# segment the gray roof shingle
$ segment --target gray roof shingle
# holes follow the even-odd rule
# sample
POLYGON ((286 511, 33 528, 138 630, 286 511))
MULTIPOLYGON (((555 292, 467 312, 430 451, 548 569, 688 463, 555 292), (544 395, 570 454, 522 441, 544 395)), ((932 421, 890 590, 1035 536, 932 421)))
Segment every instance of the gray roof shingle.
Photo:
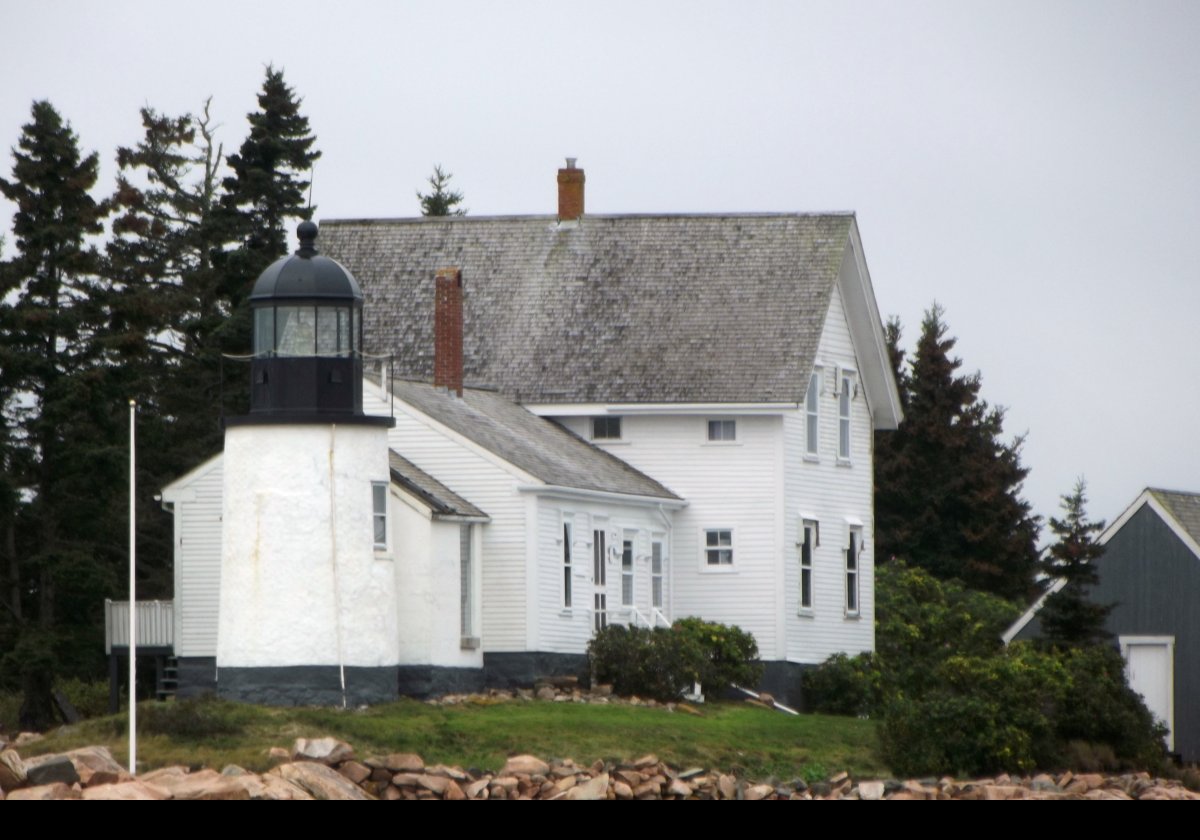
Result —
POLYGON ((457 516, 487 518, 487 514, 453 491, 395 451, 389 449, 389 467, 392 480, 396 482, 430 506, 435 516, 457 516))
POLYGON ((336 220, 323 222, 318 247, 350 269, 363 288, 366 347, 371 353, 395 353, 397 374, 419 379, 432 377, 433 279, 438 267, 459 266, 464 278, 464 364, 467 383, 492 386, 522 403, 591 402, 800 402, 804 396, 826 313, 853 224, 853 214, 747 214, 743 215, 593 216, 561 226, 550 216, 380 220, 336 220))
POLYGON ((1200 544, 1200 494, 1152 488, 1148 488, 1150 492, 1163 506, 1167 508, 1179 523, 1196 542, 1200 544))
POLYGON ((658 482, 605 451, 585 441, 556 423, 535 415, 496 392, 466 388, 461 398, 433 385, 394 379, 392 389, 396 397, 424 414, 549 485, 585 490, 658 498, 669 502, 681 499, 658 482))

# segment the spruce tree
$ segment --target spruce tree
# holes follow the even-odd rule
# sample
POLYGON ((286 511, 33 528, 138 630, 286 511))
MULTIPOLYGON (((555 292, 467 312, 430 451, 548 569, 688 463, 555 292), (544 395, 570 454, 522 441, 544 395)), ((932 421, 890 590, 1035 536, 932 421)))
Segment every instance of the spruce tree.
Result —
MULTIPOLYGON (((1021 437, 1006 443, 1003 438, 1003 411, 980 399, 980 376, 956 373, 962 362, 950 355, 956 340, 948 336, 940 307, 935 304, 926 314, 917 348, 907 372, 899 370, 905 419, 898 430, 876 434, 876 556, 880 563, 897 556, 944 579, 958 579, 970 587, 1012 599, 1025 598, 1031 590, 1037 558, 1035 546, 1038 524, 1019 492, 1028 470, 1020 464, 1021 437)), ((903 366, 898 323, 893 322, 888 331, 894 365, 903 366)))
POLYGON ((1043 640, 1052 647, 1077 648, 1095 645, 1111 636, 1105 629, 1105 621, 1113 605, 1098 604, 1089 599, 1089 589, 1099 582, 1097 562, 1105 550, 1095 539, 1104 530, 1105 522, 1089 522, 1086 513, 1086 484, 1080 477, 1071 494, 1061 496, 1064 519, 1050 517, 1049 525, 1057 540, 1048 550, 1040 568, 1051 581, 1063 580, 1062 589, 1049 595, 1038 615, 1043 632, 1043 640))
MULTIPOLYGON (((268 65, 264 85, 258 97, 259 110, 247 115, 251 131, 237 153, 227 156, 233 174, 223 180, 219 237, 238 244, 235 249, 218 254, 217 270, 222 280, 218 293, 230 304, 230 316, 221 323, 214 336, 225 354, 244 355, 250 351, 251 327, 247 300, 255 280, 271 262, 285 254, 292 221, 310 219, 313 213, 306 200, 313 165, 319 156, 307 118, 300 113, 300 100, 286 83, 281 72, 268 65)), ((224 372, 226 409, 239 413, 248 407, 248 372, 236 366, 224 372)))
POLYGON ((17 254, 0 268, 6 306, 3 321, 4 380, 12 395, 4 406, 13 442, 26 453, 16 478, 28 498, 18 513, 10 575, 20 595, 20 616, 8 611, 19 638, 0 670, 20 674, 25 694, 21 725, 41 728, 50 722, 50 684, 56 671, 84 671, 101 658, 92 629, 115 578, 113 572, 118 558, 126 556, 111 489, 119 484, 123 453, 115 444, 119 400, 108 390, 107 351, 100 340, 112 303, 111 290, 100 274, 100 259, 87 237, 101 233, 107 206, 90 197, 99 171, 96 153, 81 158, 76 135, 47 101, 33 103, 32 116, 13 151, 12 179, 0 178, 0 192, 17 207, 12 226, 17 254))
POLYGON ((463 201, 463 194, 458 191, 450 190, 449 183, 453 174, 444 172, 440 165, 435 165, 433 174, 427 179, 431 189, 427 195, 417 191, 417 196, 420 202, 422 215, 426 217, 465 216, 467 211, 457 206, 463 201))

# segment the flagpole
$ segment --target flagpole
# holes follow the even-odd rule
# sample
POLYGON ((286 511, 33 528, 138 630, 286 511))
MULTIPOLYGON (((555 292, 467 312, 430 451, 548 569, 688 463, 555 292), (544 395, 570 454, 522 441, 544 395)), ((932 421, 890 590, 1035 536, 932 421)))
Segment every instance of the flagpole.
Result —
POLYGON ((135 423, 137 404, 132 398, 129 402, 129 595, 129 625, 128 629, 129 657, 129 752, 128 767, 130 774, 136 776, 136 585, 135 577, 136 543, 135 511, 136 507, 135 437, 136 427, 135 423))

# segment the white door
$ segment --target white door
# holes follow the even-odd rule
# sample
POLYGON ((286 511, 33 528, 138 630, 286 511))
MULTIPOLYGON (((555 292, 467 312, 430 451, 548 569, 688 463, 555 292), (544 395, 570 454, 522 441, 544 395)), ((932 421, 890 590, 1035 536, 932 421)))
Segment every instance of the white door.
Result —
POLYGON ((1141 694, 1149 710, 1169 728, 1167 741, 1168 749, 1173 751, 1173 637, 1151 637, 1121 636, 1120 643, 1125 660, 1129 683, 1132 689, 1141 694))

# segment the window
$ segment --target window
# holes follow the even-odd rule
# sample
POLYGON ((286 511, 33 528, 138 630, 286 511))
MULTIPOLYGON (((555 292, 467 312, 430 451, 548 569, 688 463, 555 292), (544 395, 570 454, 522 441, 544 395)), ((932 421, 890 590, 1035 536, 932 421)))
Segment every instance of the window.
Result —
POLYGON ((707 434, 709 442, 731 442, 736 440, 736 420, 709 420, 707 424, 708 429, 707 434))
POLYGON ((572 608, 572 528, 570 523, 563 522, 563 608, 572 608))
POLYGON ((593 583, 595 588, 593 613, 594 617, 594 628, 598 631, 604 629, 607 625, 606 561, 606 546, 605 531, 596 528, 593 532, 593 583))
POLYGON ((838 459, 848 461, 851 457, 851 411, 854 383, 853 374, 843 371, 841 375, 839 393, 839 436, 838 459))
POLYGON ((614 417, 604 416, 604 417, 592 417, 592 440, 621 440, 621 417, 614 417))
POLYGON ((732 531, 728 529, 705 530, 705 558, 707 566, 715 568, 732 566, 733 560, 732 531))
POLYGON ((814 550, 818 542, 818 523, 811 520, 804 520, 802 524, 802 541, 800 547, 800 596, 799 605, 800 611, 805 612, 811 611, 813 607, 813 562, 814 550))
POLYGON ((862 533, 860 528, 853 527, 848 530, 847 548, 845 554, 845 574, 846 588, 845 609, 847 615, 854 616, 859 615, 859 593, 860 565, 862 541, 862 533))
POLYGON ((806 455, 817 457, 819 450, 819 406, 820 384, 820 372, 815 372, 811 375, 805 402, 806 416, 806 455))
POLYGON ((663 543, 656 539, 652 544, 651 560, 652 606, 661 609, 664 603, 663 594, 663 543))
POLYGON ((628 538, 623 540, 621 565, 622 571, 621 586, 623 606, 634 606, 634 541, 628 538))
POLYGON ((387 536, 387 496, 388 486, 386 482, 372 482, 373 530, 373 538, 374 548, 378 551, 386 551, 388 545, 387 536))
POLYGON ((460 526, 460 633, 463 638, 468 639, 475 636, 474 627, 474 578, 472 548, 472 528, 470 524, 465 523, 460 526))

